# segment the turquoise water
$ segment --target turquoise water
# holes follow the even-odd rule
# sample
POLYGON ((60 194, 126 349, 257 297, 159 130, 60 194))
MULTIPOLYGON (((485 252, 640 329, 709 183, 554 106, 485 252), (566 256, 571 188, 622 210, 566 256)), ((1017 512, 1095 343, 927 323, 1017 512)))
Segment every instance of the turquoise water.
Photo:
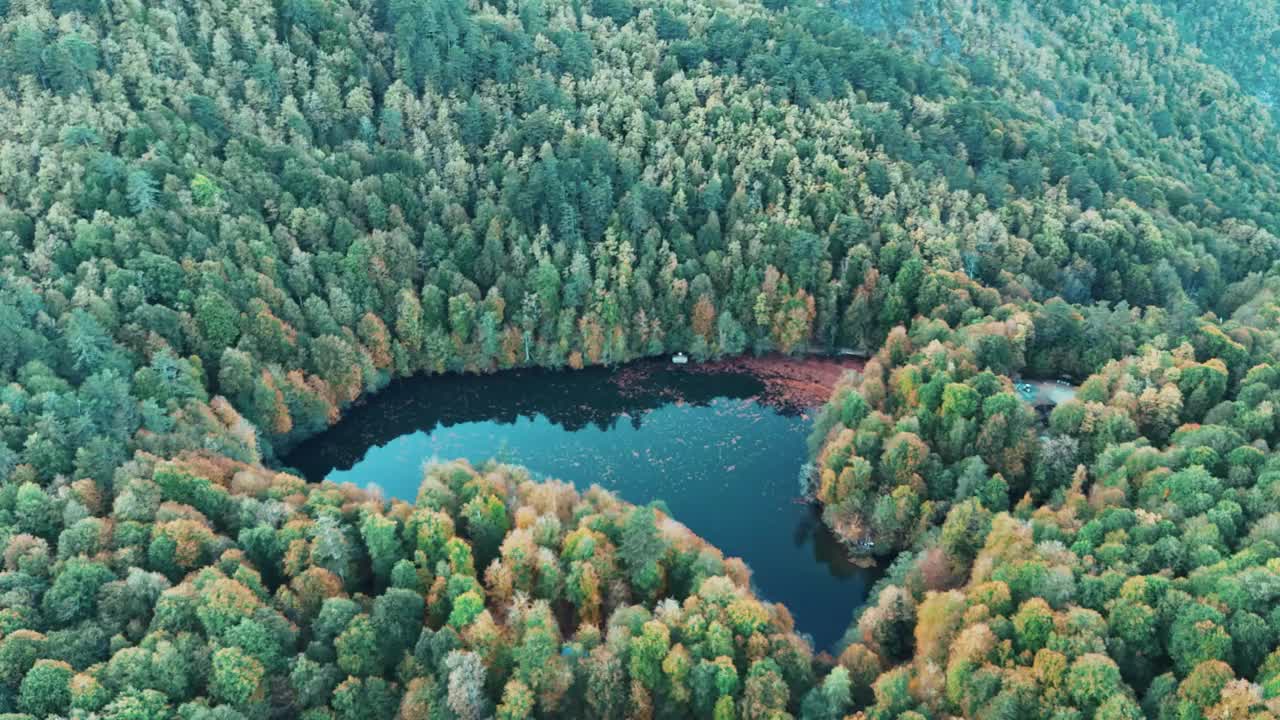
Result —
POLYGON ((380 486, 386 495, 413 500, 426 462, 464 457, 476 463, 492 458, 528 467, 538 475, 563 479, 583 488, 596 483, 634 504, 662 501, 676 519, 729 555, 743 558, 753 570, 753 581, 760 596, 788 606, 800 632, 811 635, 817 649, 830 649, 837 642, 879 571, 853 566, 810 506, 799 499, 798 471, 806 459, 805 439, 811 427, 809 409, 788 407, 761 397, 765 387, 752 377, 734 373, 701 373, 655 364, 618 370, 595 369, 570 373, 516 372, 488 376, 420 378, 395 383, 363 405, 355 408, 334 428, 294 449, 283 461, 311 479, 380 486))

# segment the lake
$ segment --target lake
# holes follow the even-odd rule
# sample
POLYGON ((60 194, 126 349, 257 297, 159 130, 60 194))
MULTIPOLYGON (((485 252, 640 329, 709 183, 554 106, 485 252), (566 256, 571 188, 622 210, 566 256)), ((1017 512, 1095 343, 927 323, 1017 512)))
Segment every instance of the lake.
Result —
POLYGON ((537 475, 567 480, 584 489, 595 482, 636 505, 661 500, 673 517, 729 555, 742 558, 753 569, 753 582, 760 597, 787 605, 800 632, 811 636, 817 650, 832 649, 881 571, 855 566, 813 508, 800 499, 798 479, 814 410, 771 397, 765 383, 751 374, 644 362, 618 369, 594 368, 573 372, 522 370, 482 376, 419 377, 396 382, 349 412, 334 428, 295 447, 282 461, 310 480, 375 484, 389 496, 414 500, 426 461, 465 458, 477 464, 491 458, 526 466, 537 475))

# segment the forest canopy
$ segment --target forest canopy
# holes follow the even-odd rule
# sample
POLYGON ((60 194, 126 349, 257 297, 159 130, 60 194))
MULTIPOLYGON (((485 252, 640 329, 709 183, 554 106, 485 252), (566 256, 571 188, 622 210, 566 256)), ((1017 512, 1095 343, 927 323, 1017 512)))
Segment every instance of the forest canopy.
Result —
POLYGON ((684 0, 0 0, 0 714, 94 718, 673 717, 1181 719, 1280 715, 1278 432, 1280 393, 1280 142, 1274 112, 1280 21, 1270 3, 1106 0, 963 2, 684 0), (635 508, 600 491, 530 481, 519 468, 447 464, 429 472, 415 503, 299 480, 278 459, 396 377, 611 364, 679 351, 699 360, 742 353, 867 352, 868 367, 842 384, 814 424, 812 493, 835 532, 893 565, 835 657, 815 655, 780 608, 754 598, 742 562, 724 558, 657 508, 635 508), (1015 391, 1022 376, 1078 382, 1077 396, 1041 418, 1015 391))

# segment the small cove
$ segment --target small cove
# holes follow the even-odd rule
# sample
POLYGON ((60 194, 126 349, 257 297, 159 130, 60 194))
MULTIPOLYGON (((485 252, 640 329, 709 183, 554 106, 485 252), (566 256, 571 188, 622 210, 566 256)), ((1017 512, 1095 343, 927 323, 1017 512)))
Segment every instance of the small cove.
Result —
POLYGON ((731 556, 741 557, 753 570, 753 583, 762 598, 785 604, 794 616, 797 630, 812 636, 816 650, 832 650, 881 571, 854 565, 811 507, 800 499, 798 474, 807 457, 806 442, 814 409, 772 399, 763 381, 744 371, 677 368, 655 361, 618 368, 594 368, 573 372, 522 370, 483 376, 435 376, 398 381, 351 410, 335 427, 295 447, 282 461, 310 479, 378 486, 389 496, 413 500, 426 462, 462 458, 479 463, 491 458, 525 466, 538 475, 562 479, 584 488, 596 483, 631 503, 661 502, 675 518, 731 556))

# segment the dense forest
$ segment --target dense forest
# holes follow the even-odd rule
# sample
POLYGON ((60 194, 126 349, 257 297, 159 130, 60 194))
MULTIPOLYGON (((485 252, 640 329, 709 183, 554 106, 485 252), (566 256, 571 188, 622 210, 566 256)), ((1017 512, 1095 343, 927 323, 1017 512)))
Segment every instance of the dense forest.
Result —
POLYGON ((767 0, 0 0, 0 716, 131 719, 596 717, 1177 719, 1280 716, 1280 324, 1280 136, 1274 116, 1280 19, 1273 4, 1184 0, 855 1, 767 0), (752 597, 748 572, 661 512, 496 465, 434 467, 413 504, 295 477, 277 459, 395 377, 522 367, 577 368, 681 351, 699 360, 737 353, 871 352, 867 368, 842 385, 815 423, 811 491, 837 534, 894 564, 835 657, 814 654, 782 608, 752 597), (1079 394, 1043 419, 1013 391, 1019 376, 1079 380, 1079 394))

